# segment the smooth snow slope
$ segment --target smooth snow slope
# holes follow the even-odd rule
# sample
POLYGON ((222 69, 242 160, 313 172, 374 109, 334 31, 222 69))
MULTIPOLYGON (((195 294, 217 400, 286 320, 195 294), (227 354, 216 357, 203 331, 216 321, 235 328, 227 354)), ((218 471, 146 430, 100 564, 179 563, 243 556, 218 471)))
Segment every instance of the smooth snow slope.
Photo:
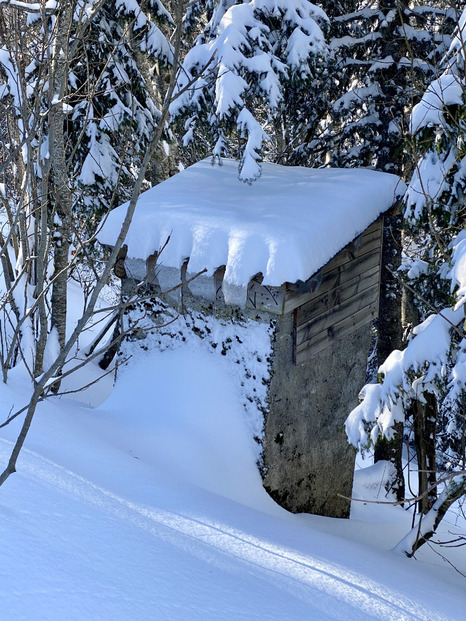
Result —
MULTIPOLYGON (((259 271, 264 277, 263 284, 274 286, 308 279, 403 195, 406 187, 397 176, 365 169, 312 169, 264 163, 261 177, 252 186, 238 181, 238 162, 225 159, 222 166, 212 166, 209 158, 194 165, 142 194, 139 199, 127 239, 129 257, 145 259, 163 246, 170 235, 170 240, 159 259, 159 264, 179 268, 189 257, 188 271, 194 274, 206 268, 210 274, 221 266, 226 266, 224 280, 228 285, 245 286, 259 271)), ((113 245, 117 237, 126 211, 127 203, 110 212, 98 237, 101 243, 113 245)))
MULTIPOLYGON (((459 575, 453 570, 399 557, 389 550, 399 537, 399 509, 396 521, 379 524, 290 515, 273 503, 263 490, 255 463, 255 452, 230 364, 190 341, 171 351, 142 350, 136 343, 131 362, 121 373, 111 396, 95 410, 61 398, 41 404, 17 471, 0 490, 1 573, 0 588, 0 619, 69 620, 188 620, 285 619, 350 621, 379 620, 453 621, 465 618, 466 598, 459 575), (378 543, 371 547, 377 531, 378 543)), ((0 386, 0 405, 5 413, 25 399, 25 376, 14 372, 9 386, 0 386)), ((0 457, 4 464, 19 426, 15 423, 0 431, 0 457)))

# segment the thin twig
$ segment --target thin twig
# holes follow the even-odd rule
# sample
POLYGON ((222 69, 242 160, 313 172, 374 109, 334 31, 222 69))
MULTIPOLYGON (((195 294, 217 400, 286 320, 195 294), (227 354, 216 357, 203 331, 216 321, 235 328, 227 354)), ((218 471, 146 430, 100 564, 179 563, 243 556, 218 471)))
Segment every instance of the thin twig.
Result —
POLYGON ((425 490, 422 494, 397 501, 388 501, 372 500, 350 497, 340 494, 336 494, 340 497, 346 500, 358 502, 362 502, 366 504, 380 504, 396 506, 408 503, 412 504, 424 498, 432 491, 440 485, 457 477, 466 475, 466 470, 461 470, 442 476, 436 483, 425 490))

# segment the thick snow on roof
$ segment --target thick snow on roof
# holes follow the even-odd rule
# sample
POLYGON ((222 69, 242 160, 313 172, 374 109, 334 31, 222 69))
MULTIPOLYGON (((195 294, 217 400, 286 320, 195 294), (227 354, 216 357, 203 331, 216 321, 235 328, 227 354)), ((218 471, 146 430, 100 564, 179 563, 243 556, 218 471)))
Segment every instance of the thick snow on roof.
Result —
MULTIPOLYGON (((188 272, 194 273, 206 268, 210 274, 221 266, 226 265, 224 280, 231 285, 245 286, 259 271, 264 277, 263 284, 274 286, 309 278, 396 201, 405 192, 405 186, 396 176, 366 169, 312 169, 264 163, 262 175, 254 184, 248 185, 238 181, 238 163, 232 160, 223 160, 223 166, 212 166, 209 158, 188 168, 166 181, 143 193, 139 199, 127 239, 128 257, 145 259, 163 246, 170 234, 170 240, 159 259, 159 264, 179 268, 189 257, 188 272)), ((110 213, 98 237, 101 243, 112 245, 116 240, 127 206, 122 205, 110 213)))

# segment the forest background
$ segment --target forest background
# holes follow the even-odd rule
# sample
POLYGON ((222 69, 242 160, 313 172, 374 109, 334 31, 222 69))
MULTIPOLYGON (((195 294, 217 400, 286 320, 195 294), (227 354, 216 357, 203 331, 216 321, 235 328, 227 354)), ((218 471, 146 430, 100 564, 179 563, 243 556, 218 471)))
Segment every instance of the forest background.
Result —
MULTIPOLYGON (((429 538, 450 505, 466 493, 465 448, 466 340, 464 334, 464 303, 466 299, 466 246, 464 190, 466 185, 464 47, 465 16, 462 4, 398 2, 328 2, 319 6, 304 0, 213 0, 185 1, 87 0, 29 2, 0 1, 0 165, 2 297, 1 301, 0 358, 4 383, 17 365, 27 368, 33 391, 27 407, 9 414, 3 426, 23 416, 22 428, 0 480, 1 484, 13 473, 39 401, 59 392, 67 358, 78 356, 80 337, 96 311, 97 300, 119 258, 139 193, 205 156, 237 158, 240 182, 253 183, 259 176, 262 159, 286 165, 368 167, 400 175, 410 186, 399 212, 387 218, 385 267, 373 378, 362 391, 363 401, 349 416, 347 428, 350 441, 362 450, 374 445, 376 460, 387 459, 394 465, 389 484, 400 502, 406 497, 400 459, 404 440, 415 446, 419 470, 418 512, 425 516, 403 544, 409 556, 429 538), (99 223, 109 210, 129 200, 128 213, 112 252, 104 257, 95 240, 99 223), (70 280, 78 280, 85 292, 86 306, 72 334, 67 334, 67 293, 70 280)), ((98 337, 82 363, 103 359, 112 345, 98 337)), ((102 338, 114 323, 122 308, 114 307, 102 321, 102 338)))

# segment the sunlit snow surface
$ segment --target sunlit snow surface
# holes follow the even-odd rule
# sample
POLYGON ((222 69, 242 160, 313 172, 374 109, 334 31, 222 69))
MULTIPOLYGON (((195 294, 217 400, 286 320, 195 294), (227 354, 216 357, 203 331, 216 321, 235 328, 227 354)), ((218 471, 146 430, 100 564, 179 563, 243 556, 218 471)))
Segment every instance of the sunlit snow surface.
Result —
MULTIPOLYGON (((256 464, 257 450, 242 392, 234 346, 228 356, 209 345, 209 338, 233 344, 239 331, 232 323, 230 334, 209 322, 211 332, 204 338, 183 326, 181 321, 124 347, 124 356, 132 356, 128 365, 120 369, 113 393, 95 410, 63 398, 41 403, 16 472, 0 490, 0 521, 1 545, 0 619, 11 620, 269 620, 362 621, 367 620, 454 621, 466 618, 466 592, 461 576, 427 547, 419 552, 419 560, 410 560, 389 551, 410 527, 411 513, 386 505, 353 503, 352 520, 338 520, 308 515, 293 516, 276 505, 263 490, 256 464)), ((12 406, 21 407, 27 395, 27 377, 18 369, 12 373, 9 385, 0 384, 0 406, 6 417, 12 406)), ((379 467, 357 472, 354 494, 356 498, 386 500, 379 467)), ((258 354, 267 350, 263 324, 248 327, 250 360, 245 365, 259 381, 258 354)), ((0 460, 4 466, 21 423, 19 419, 0 431, 0 460)), ((443 525, 442 537, 446 540, 465 526, 454 522, 454 516, 443 525)), ((464 555, 460 549, 440 551, 464 571, 464 555)))
MULTIPOLYGON (((127 239, 129 257, 145 259, 164 245, 170 235, 170 240, 158 262, 164 265, 179 268, 189 256, 188 271, 197 272, 205 268, 211 273, 220 266, 226 265, 225 282, 245 287, 253 276, 260 272, 264 275, 264 284, 274 286, 307 279, 366 228, 404 193, 405 187, 397 176, 365 169, 312 169, 264 163, 261 177, 252 186, 238 181, 238 162, 224 159, 221 167, 213 166, 207 158, 141 195, 127 239)), ((103 243, 111 245, 115 242, 126 211, 125 204, 110 213, 98 238, 103 243)))

